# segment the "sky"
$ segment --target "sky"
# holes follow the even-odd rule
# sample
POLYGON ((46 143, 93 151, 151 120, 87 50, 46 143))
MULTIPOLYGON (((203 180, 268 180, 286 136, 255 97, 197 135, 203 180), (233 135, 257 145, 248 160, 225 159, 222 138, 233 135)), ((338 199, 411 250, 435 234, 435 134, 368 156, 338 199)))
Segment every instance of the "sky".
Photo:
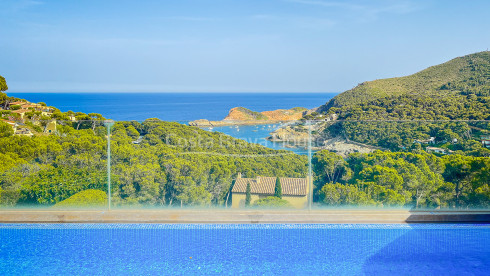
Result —
POLYGON ((463 55, 490 49, 490 0, 459 1, 445 0, 203 0, 130 1, 122 0, 0 0, 0 75, 6 77, 10 92, 343 92, 364 81, 407 75, 463 55))

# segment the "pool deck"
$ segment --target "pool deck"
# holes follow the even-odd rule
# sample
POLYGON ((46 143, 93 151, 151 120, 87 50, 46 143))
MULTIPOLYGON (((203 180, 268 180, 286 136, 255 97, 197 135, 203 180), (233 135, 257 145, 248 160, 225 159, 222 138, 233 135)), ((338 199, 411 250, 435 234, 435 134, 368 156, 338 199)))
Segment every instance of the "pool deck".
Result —
POLYGON ((53 210, 0 210, 0 223, 217 223, 221 224, 226 223, 248 224, 253 223, 381 223, 490 223, 490 211, 420 211, 398 210, 325 210, 303 211, 251 210, 130 210, 73 210, 69 211, 53 210))

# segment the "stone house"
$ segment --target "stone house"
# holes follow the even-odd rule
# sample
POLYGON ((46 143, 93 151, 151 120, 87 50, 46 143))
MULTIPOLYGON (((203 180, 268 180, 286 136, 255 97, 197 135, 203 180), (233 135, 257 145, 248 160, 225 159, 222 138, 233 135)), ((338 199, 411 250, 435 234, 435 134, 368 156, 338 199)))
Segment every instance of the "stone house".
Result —
MULTIPOLYGON (((245 206, 247 184, 250 183, 251 191, 251 204, 257 200, 274 195, 276 181, 276 177, 266 177, 246 178, 242 178, 240 173, 239 173, 232 189, 232 208, 241 208, 245 206)), ((288 201, 294 208, 306 208, 308 205, 308 196, 309 184, 308 178, 294 178, 280 177, 281 188, 282 192, 282 199, 288 201)))

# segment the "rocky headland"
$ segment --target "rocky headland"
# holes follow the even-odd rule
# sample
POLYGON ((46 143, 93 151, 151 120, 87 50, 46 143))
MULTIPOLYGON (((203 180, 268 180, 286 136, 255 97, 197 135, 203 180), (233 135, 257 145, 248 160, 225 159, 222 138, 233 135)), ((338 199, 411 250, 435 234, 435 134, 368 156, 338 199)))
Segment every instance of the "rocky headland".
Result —
POLYGON ((245 125, 268 124, 272 124, 280 122, 296 121, 302 118, 309 110, 301 107, 297 107, 290 109, 281 109, 270 111, 259 112, 253 111, 243 107, 236 107, 231 109, 226 117, 220 121, 211 121, 206 119, 202 119, 189 122, 190 126, 206 127, 215 126, 245 125))

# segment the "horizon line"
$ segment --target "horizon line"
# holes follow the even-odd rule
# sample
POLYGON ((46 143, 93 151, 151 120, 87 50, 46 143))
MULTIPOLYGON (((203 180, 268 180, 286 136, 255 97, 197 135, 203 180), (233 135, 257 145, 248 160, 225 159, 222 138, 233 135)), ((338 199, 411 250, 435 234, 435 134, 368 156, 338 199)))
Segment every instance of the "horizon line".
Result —
POLYGON ((34 94, 38 93, 39 94, 43 93, 46 94, 50 93, 55 94, 98 94, 102 93, 109 94, 134 94, 138 93, 154 94, 278 94, 282 93, 287 94, 296 94, 300 93, 311 94, 332 94, 343 93, 341 92, 335 92, 313 91, 271 91, 249 91, 251 92, 243 91, 230 92, 220 91, 185 91, 181 92, 161 91, 53 91, 49 92, 43 91, 17 91, 15 92, 3 91, 3 93, 10 94, 34 94))

